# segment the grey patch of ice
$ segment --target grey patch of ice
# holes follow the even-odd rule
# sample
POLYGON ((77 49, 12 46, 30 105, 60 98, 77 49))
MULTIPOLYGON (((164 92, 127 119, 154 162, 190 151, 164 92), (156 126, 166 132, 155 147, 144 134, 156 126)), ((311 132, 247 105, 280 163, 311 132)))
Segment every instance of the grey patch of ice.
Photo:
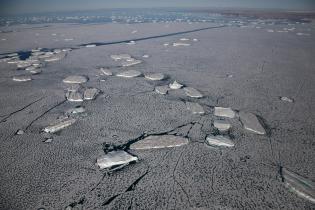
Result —
POLYGON ((271 29, 268 29, 267 32, 271 32, 271 33, 275 31, 271 29))
POLYGON ((169 84, 170 89, 179 89, 183 87, 183 85, 179 83, 175 80, 173 83, 169 84))
POLYGON ((125 44, 129 45, 135 45, 137 43, 135 41, 131 41, 125 44))
POLYGON ((155 91, 160 94, 165 95, 167 94, 170 88, 168 88, 170 87, 166 85, 164 86, 157 86, 155 87, 155 91))
POLYGON ((88 78, 84 76, 81 76, 75 75, 73 76, 69 76, 64 79, 63 80, 64 83, 77 84, 83 83, 87 82, 88 78))
POLYGON ((189 43, 185 43, 177 42, 178 43, 173 43, 173 45, 174 47, 179 46, 190 46, 190 44, 189 43))
POLYGON ((132 57, 128 54, 120 54, 116 55, 112 55, 110 56, 113 60, 117 61, 118 60, 125 60, 130 58, 132 57))
POLYGON ((256 115, 253 114, 248 112, 241 111, 240 113, 239 111, 239 116, 242 123, 245 129, 255 133, 258 134, 262 135, 266 134, 266 132, 262 125, 260 123, 256 115))
POLYGON ((91 100, 95 99, 95 98, 98 94, 100 91, 98 89, 94 88, 89 88, 85 90, 84 95, 84 100, 91 100))
POLYGON ((141 57, 145 58, 149 58, 150 56, 146 54, 141 57))
POLYGON ((15 76, 13 77, 13 81, 23 82, 32 80, 31 76, 25 75, 21 75, 19 76, 15 76))
POLYGON ((73 84, 71 85, 66 89, 70 92, 77 92, 81 89, 81 85, 79 84, 73 84))
POLYGON ((96 162, 100 169, 110 168, 114 166, 117 166, 130 163, 130 162, 137 161, 138 159, 137 157, 133 156, 126 152, 122 150, 117 150, 119 151, 112 151, 104 155, 97 159, 97 162, 96 162))
POLYGON ((77 121, 74 119, 69 119, 62 121, 44 128, 44 132, 49 133, 54 133, 59 131, 75 123, 77 121))
POLYGON ((188 139, 183 137, 171 135, 160 135, 156 136, 152 135, 154 136, 149 136, 135 143, 130 146, 130 149, 138 150, 147 149, 159 149, 164 148, 177 147, 182 146, 188 144, 188 139))
POLYGON ((139 31, 135 30, 130 33, 134 34, 138 32, 139 31))
POLYGON ((20 129, 16 132, 16 135, 23 135, 24 133, 24 131, 20 129))
POLYGON ((52 138, 49 138, 45 139, 44 143, 50 143, 54 140, 52 138))
POLYGON ((181 38, 180 41, 189 41, 191 39, 185 38, 181 38))
POLYGON ((108 76, 112 76, 113 74, 111 70, 104 68, 100 68, 101 73, 104 75, 108 76))
POLYGON ((310 36, 310 34, 308 33, 304 33, 298 32, 300 33, 296 33, 296 35, 301 36, 310 36))
POLYGON ((283 168, 282 168, 281 173, 283 181, 284 182, 286 187, 290 189, 290 190, 298 195, 298 196, 308 200, 313 203, 315 203, 315 184, 314 182, 299 175, 289 171, 287 169, 283 168))
POLYGON ((164 43, 163 46, 169 46, 169 43, 164 43))
POLYGON ((30 73, 36 75, 34 74, 39 74, 43 71, 41 69, 37 68, 36 68, 32 70, 29 70, 30 73))
POLYGON ((199 40, 195 38, 193 40, 194 42, 198 42, 199 40))
POLYGON ((67 111, 69 113, 76 114, 85 112, 85 108, 81 106, 77 107, 71 109, 67 111))
POLYGON ((185 87, 184 90, 187 96, 194 98, 202 98, 203 96, 199 91, 191 87, 185 87))
POLYGON ((75 102, 82 102, 83 100, 82 94, 78 92, 70 92, 70 91, 66 93, 66 97, 68 101, 75 102))
POLYGON ((153 73, 151 74, 145 74, 145 78, 151 80, 156 81, 163 80, 165 77, 166 76, 162 73, 153 73))
POLYGON ((133 59, 127 59, 129 60, 122 61, 121 64, 124 68, 125 67, 136 65, 142 63, 142 61, 141 60, 133 59))
POLYGON ((186 106, 188 110, 189 110, 194 114, 204 114, 205 112, 203 108, 200 104, 191 102, 186 102, 186 106))
POLYGON ((215 128, 216 127, 219 131, 226 131, 230 129, 231 128, 231 124, 228 122, 224 120, 215 120, 213 124, 215 128))
POLYGON ((96 47, 96 45, 94 44, 88 44, 90 45, 86 45, 85 47, 90 48, 96 47))
POLYGON ((117 74, 116 76, 120 77, 131 78, 140 76, 143 74, 139 71, 135 70, 127 70, 129 71, 125 71, 117 74))
POLYGON ((219 107, 215 107, 214 111, 214 115, 216 116, 223 117, 234 118, 235 116, 235 112, 230 108, 219 107))
POLYGON ((294 100, 288 97, 284 96, 280 97, 280 100, 292 103, 294 102, 294 100))
POLYGON ((233 147, 234 145, 233 141, 231 139, 221 135, 216 136, 210 135, 206 137, 206 143, 211 146, 218 147, 233 147))

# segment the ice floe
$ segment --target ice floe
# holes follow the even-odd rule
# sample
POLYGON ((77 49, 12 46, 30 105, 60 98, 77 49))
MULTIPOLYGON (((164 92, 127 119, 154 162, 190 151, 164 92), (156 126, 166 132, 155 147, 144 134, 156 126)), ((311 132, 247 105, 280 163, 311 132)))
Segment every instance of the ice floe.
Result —
POLYGON ((258 134, 262 135, 266 134, 266 132, 264 128, 259 121, 256 115, 253 114, 248 112, 240 111, 239 114, 240 119, 245 129, 255 133, 258 134))
POLYGON ((69 91, 66 93, 66 97, 68 101, 75 102, 82 102, 83 100, 82 94, 78 92, 75 92, 69 91))
POLYGON ((142 61, 140 60, 135 59, 131 58, 132 59, 128 59, 121 62, 121 64, 124 68, 125 67, 136 65, 142 63, 142 61))
POLYGON ((104 75, 108 76, 112 76, 113 75, 112 71, 106 68, 102 68, 104 67, 100 68, 101 73, 104 75))
POLYGON ((163 95, 166 95, 170 89, 169 86, 165 85, 163 86, 156 86, 155 89, 156 92, 163 95))
POLYGON ((235 116, 235 112, 230 108, 219 107, 215 107, 214 110, 214 115, 216 116, 223 117, 234 118, 235 116))
POLYGON ((64 79, 63 80, 64 83, 76 84, 85 83, 87 82, 88 78, 84 76, 74 75, 73 76, 69 76, 64 79))
POLYGON ((190 87, 185 87, 184 90, 185 94, 190 97, 195 98, 202 98, 203 96, 199 91, 194 88, 190 87))
POLYGON ((179 46, 190 46, 191 44, 190 43, 186 43, 176 42, 177 43, 173 43, 173 45, 174 47, 179 46))
POLYGON ((230 129, 231 128, 231 124, 225 120, 215 120, 213 124, 215 128, 216 127, 219 131, 226 131, 230 129))
POLYGON ((114 166, 117 166, 127 164, 131 162, 137 161, 139 159, 136 157, 131 155, 123 150, 120 150, 116 151, 111 151, 97 159, 97 162, 96 162, 100 169, 110 168, 114 166))
POLYGON ((97 95, 98 95, 100 91, 98 89, 94 88, 89 88, 85 90, 84 93, 84 100, 91 100, 95 99, 97 95))
POLYGON ((47 133, 54 133, 59 131, 75 123, 77 121, 74 119, 69 119, 65 120, 49 126, 43 129, 47 133))
POLYGON ((115 75, 119 77, 131 78, 140 76, 143 74, 139 71, 135 70, 129 70, 127 71, 121 72, 115 75))
POLYGON ((283 97, 280 97, 280 100, 292 103, 295 101, 293 99, 285 96, 281 96, 283 97))
POLYGON ((298 196, 308 200, 313 203, 315 203, 315 183, 309 179, 307 179, 303 177, 284 168, 281 169, 282 180, 285 184, 286 187, 290 189, 290 191, 291 191, 297 194, 298 196))
POLYGON ((32 77, 27 75, 22 75, 18 76, 14 76, 13 78, 13 81, 23 82, 32 80, 32 77))
POLYGON ((179 89, 183 87, 183 85, 179 83, 175 80, 173 83, 169 84, 170 89, 179 89))
POLYGON ((138 150, 145 149, 158 149, 165 148, 182 146, 188 144, 188 139, 180 136, 168 135, 151 135, 153 136, 149 136, 137 142, 130 145, 130 149, 138 150))
POLYGON ((186 106, 189 111, 190 111, 194 114, 204 114, 205 112, 203 108, 200 104, 192 102, 186 102, 186 106))
POLYGON ((234 145, 233 141, 229 138, 221 135, 213 136, 215 135, 210 135, 206 137, 206 143, 211 146, 218 147, 233 147, 234 145))
POLYGON ((85 47, 90 48, 96 47, 96 45, 94 44, 88 44, 90 45, 86 45, 85 47))
POLYGON ((116 61, 119 60, 124 60, 132 58, 131 57, 131 55, 127 54, 119 54, 117 55, 113 55, 109 56, 114 60, 116 61))
POLYGON ((147 79, 155 81, 163 80, 165 77, 166 76, 162 73, 154 73, 150 74, 145 74, 144 78, 145 77, 147 79))

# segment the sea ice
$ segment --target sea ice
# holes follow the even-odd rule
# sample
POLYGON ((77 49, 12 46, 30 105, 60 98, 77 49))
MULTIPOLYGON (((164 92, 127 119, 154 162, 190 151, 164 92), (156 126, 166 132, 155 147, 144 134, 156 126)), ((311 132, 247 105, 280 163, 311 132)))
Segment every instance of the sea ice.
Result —
POLYGON ((129 71, 125 71, 117 74, 116 76, 120 77, 131 78, 140 76, 143 74, 139 71, 135 70, 127 70, 129 71))
POLYGON ((195 98, 202 98, 203 96, 199 91, 191 87, 185 87, 184 90, 187 96, 195 98))
POLYGON ((154 73, 150 74, 145 74, 145 78, 151 80, 158 81, 159 80, 163 80, 165 77, 166 76, 162 73, 154 73))
POLYGON ((183 85, 179 83, 175 80, 173 83, 169 84, 170 89, 179 89, 183 87, 183 85))
POLYGON ((142 61, 140 60, 134 59, 131 59, 123 61, 122 60, 121 65, 124 67, 133 66, 134 65, 142 63, 142 61))
POLYGON ((292 103, 294 102, 294 100, 288 97, 284 96, 280 97, 280 100, 292 103))
POLYGON ((291 191, 295 193, 299 196, 310 201, 310 202, 315 203, 315 184, 314 182, 299 175, 289 171, 287 169, 283 168, 282 168, 281 172, 283 173, 281 174, 286 187, 290 189, 291 191))
POLYGON ((174 47, 179 46, 190 46, 190 44, 188 43, 184 43, 176 42, 178 43, 173 43, 173 45, 174 47))
POLYGON ((65 83, 78 84, 87 82, 88 78, 84 76, 72 75, 74 76, 69 76, 64 79, 63 82, 65 83))
POLYGON ((21 82, 28 81, 32 80, 31 76, 25 75, 21 75, 19 76, 15 76, 13 77, 13 81, 17 81, 21 82))
POLYGON ((109 56, 114 60, 116 61, 119 60, 125 60, 130 58, 132 57, 128 54, 121 54, 117 55, 113 55, 109 56))
POLYGON ((96 45, 94 44, 88 44, 90 45, 86 45, 85 47, 90 48, 96 47, 96 45))
POLYGON ((211 146, 224 147, 233 147, 234 145, 233 141, 229 138, 221 135, 216 136, 210 135, 206 137, 206 143, 211 146))
POLYGON ((108 76, 112 76, 113 74, 111 70, 107 69, 102 67, 103 68, 100 68, 101 73, 104 75, 108 76))
POLYGON ((170 88, 168 88, 170 87, 166 85, 164 86, 157 86, 155 87, 155 91, 160 94, 165 95, 167 94, 170 88))
POLYGON ((76 114, 85 112, 85 108, 81 106, 79 106, 74 108, 73 108, 67 111, 67 113, 69 113, 76 114))
POLYGON ((188 110, 189 110, 194 114, 203 114, 205 113, 203 108, 200 104, 191 102, 186 102, 186 106, 188 110))
POLYGON ((89 88, 85 90, 84 95, 84 100, 91 100, 95 99, 96 95, 97 96, 99 92, 99 90, 95 88, 89 88))
POLYGON ((135 143, 130 146, 130 149, 138 150, 145 149, 157 149, 175 147, 182 146, 188 144, 188 139, 183 137, 171 135, 156 135, 158 136, 153 135, 151 136, 149 136, 135 143))
POLYGON ((230 129, 231 128, 231 124, 228 122, 224 120, 215 120, 213 124, 215 128, 216 127, 219 131, 226 131, 230 129))
POLYGON ((216 116, 223 117, 234 118, 235 116, 235 112, 230 108, 219 107, 215 107, 214 111, 214 115, 216 116))
POLYGON ((114 167, 112 166, 117 166, 130 163, 130 162, 137 161, 138 159, 137 157, 133 156, 126 152, 122 150, 117 150, 119 151, 112 151, 104 155, 97 159, 97 165, 98 165, 100 169, 109 168, 114 167))
POLYGON ((256 115, 253 114, 248 112, 241 111, 240 113, 239 111, 239 116, 242 123, 245 129, 258 134, 262 135, 266 134, 266 132, 262 125, 260 123, 256 115))
POLYGON ((44 128, 44 131, 47 133, 54 133, 59 131, 73 124, 77 120, 73 119, 69 119, 62 121, 44 128))
POLYGON ((149 58, 150 56, 146 54, 141 57, 145 58, 149 58))
POLYGON ((20 129, 16 132, 16 135, 23 135, 24 133, 24 131, 20 129))
POLYGON ((185 38, 181 38, 180 41, 189 41, 191 39, 185 38))
POLYGON ((70 92, 70 91, 66 93, 66 97, 68 101, 75 102, 82 102, 83 100, 82 94, 78 92, 70 92))

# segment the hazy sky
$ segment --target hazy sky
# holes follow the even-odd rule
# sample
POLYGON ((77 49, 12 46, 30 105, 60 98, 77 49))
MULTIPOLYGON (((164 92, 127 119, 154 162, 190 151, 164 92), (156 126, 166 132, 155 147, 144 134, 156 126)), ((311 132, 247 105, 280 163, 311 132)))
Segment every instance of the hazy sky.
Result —
POLYGON ((278 9, 301 10, 315 10, 315 0, 0 0, 0 12, 10 13, 15 12, 37 12, 52 11, 75 10, 95 9, 110 8, 136 8, 167 7, 208 7, 251 8, 271 8, 278 9))

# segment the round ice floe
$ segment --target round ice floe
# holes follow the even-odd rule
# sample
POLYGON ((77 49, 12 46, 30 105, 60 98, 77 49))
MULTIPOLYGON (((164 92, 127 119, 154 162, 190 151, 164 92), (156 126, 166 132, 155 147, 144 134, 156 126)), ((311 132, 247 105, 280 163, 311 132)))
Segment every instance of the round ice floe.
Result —
POLYGON ((171 135, 160 135, 156 136, 152 135, 154 136, 149 136, 135 143, 130 146, 130 149, 138 150, 145 149, 156 149, 165 148, 182 146, 189 143, 188 139, 183 137, 171 135))
POLYGON ((31 76, 25 75, 21 75, 19 76, 15 76, 13 77, 13 81, 23 82, 32 80, 31 76))
POLYGON ((185 87, 184 90, 187 96, 194 98, 202 98, 203 96, 199 91, 191 87, 185 87))
POLYGON ((87 82, 88 78, 84 76, 81 76, 76 75, 72 76, 69 76, 62 81, 65 83, 71 83, 78 84, 87 82))
POLYGON ((156 81, 163 80, 165 77, 165 75, 161 73, 153 73, 151 74, 145 74, 145 78, 151 80, 156 81))
POLYGON ((211 136, 207 136, 206 141, 207 144, 211 146, 218 147, 233 147, 234 145, 233 141, 226 137, 220 135, 218 136, 209 135, 211 136))
POLYGON ((139 71, 135 70, 127 70, 129 71, 125 71, 117 74, 116 76, 120 77, 131 78, 140 76, 143 74, 139 71))
POLYGON ((176 81, 172 82, 174 83, 169 84, 169 87, 172 89, 179 89, 183 87, 184 86, 176 81))

